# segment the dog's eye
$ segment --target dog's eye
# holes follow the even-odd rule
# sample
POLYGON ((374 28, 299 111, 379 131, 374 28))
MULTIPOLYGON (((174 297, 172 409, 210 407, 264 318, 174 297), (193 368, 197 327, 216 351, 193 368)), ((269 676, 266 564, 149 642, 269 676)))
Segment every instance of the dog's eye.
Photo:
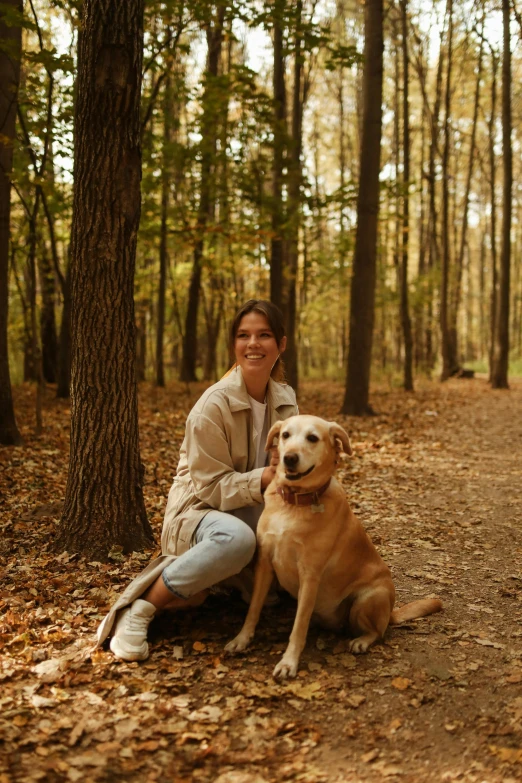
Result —
POLYGON ((314 443, 318 442, 319 439, 318 436, 317 436, 313 434, 309 434, 308 436, 307 434, 307 440, 310 442, 314 443))
POLYGON ((287 431, 286 431, 282 433, 282 438, 284 439, 288 439, 286 438, 290 437, 290 433, 287 431))

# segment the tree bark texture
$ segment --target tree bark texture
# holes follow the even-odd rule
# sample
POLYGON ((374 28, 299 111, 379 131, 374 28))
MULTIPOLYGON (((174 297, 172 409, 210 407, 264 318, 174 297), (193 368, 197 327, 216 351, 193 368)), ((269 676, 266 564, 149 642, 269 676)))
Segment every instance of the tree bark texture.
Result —
POLYGON ((124 552, 142 548, 154 539, 146 514, 142 491, 143 471, 139 451, 137 392, 135 373, 135 328, 133 290, 137 232, 139 224, 141 164, 139 115, 143 37, 143 0, 84 0, 82 15, 82 29, 78 57, 77 98, 75 112, 75 179, 71 244, 72 290, 71 450, 65 503, 56 547, 82 553, 91 558, 104 559, 115 544, 122 547, 124 552))
MULTIPOLYGON (((12 398, 8 353, 7 329, 8 325, 8 288, 9 264, 11 175, 13 156, 13 146, 17 109, 17 96, 20 76, 21 26, 9 26, 0 17, 0 41, 10 44, 10 51, 0 51, 0 131, 1 135, 0 150, 0 445, 19 445, 23 442, 16 423, 12 398)), ((16 10, 21 14, 23 6, 22 0, 9 0, 4 4, 16 10)))
POLYGON ((492 388, 508 388, 509 332, 511 241, 512 203, 512 183, 513 179, 512 150, 511 63, 510 38, 510 25, 511 5, 510 0, 502 0, 503 22, 502 97, 503 193, 502 234, 499 277, 499 290, 497 311, 494 370, 492 378, 492 388))
POLYGON ((383 45, 383 0, 367 0, 365 7, 365 33, 363 87, 363 110, 359 186, 357 202, 357 223, 350 303, 350 335, 345 396, 341 412, 350 415, 363 415, 373 413, 369 400, 370 373, 374 319, 377 245, 379 201, 379 181, 382 123, 383 45))

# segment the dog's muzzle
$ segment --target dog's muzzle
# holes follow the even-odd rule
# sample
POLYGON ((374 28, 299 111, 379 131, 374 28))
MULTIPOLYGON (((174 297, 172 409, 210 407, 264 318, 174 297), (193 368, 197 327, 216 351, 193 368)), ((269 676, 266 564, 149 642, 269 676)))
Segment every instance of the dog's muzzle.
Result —
POLYGON ((288 473, 285 469, 285 477, 287 480, 294 481, 300 480, 310 474, 315 467, 313 464, 307 471, 300 473, 288 473))

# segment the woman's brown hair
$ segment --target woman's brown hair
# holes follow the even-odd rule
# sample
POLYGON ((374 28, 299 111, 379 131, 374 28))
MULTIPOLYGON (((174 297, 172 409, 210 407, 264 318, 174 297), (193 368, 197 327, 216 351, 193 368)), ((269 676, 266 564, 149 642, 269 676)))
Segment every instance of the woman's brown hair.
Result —
MULTIPOLYGON (((236 312, 230 328, 229 341, 229 348, 231 357, 234 357, 234 353, 235 342, 240 324, 244 316, 252 312, 257 312, 265 317, 273 334, 278 346, 286 335, 283 315, 280 309, 274 304, 268 300, 250 299, 236 312)), ((271 377, 278 382, 284 382, 285 378, 284 371, 284 365, 280 355, 274 365, 271 372, 271 377)))

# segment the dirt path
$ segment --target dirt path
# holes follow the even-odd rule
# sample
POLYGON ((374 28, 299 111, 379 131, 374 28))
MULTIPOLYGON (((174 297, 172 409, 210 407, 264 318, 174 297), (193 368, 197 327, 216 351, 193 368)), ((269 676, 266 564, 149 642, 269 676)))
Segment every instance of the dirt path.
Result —
MULTIPOLYGON (((65 479, 67 430, 65 407, 49 399, 46 437, 31 448, 0 451, 0 496, 6 500, 0 518, 5 565, 0 596, 2 632, 0 723, 4 736, 1 752, 0 781, 194 781, 228 783, 298 782, 451 781, 494 783, 522 780, 522 382, 513 382, 511 392, 492 392, 482 380, 427 385, 410 398, 398 392, 377 394, 373 401, 380 415, 360 421, 338 417, 341 387, 307 385, 300 400, 301 409, 341 421, 351 433, 356 455, 342 464, 340 474, 354 508, 394 572, 399 604, 420 596, 437 595, 444 601, 445 612, 388 632, 385 640, 364 656, 349 655, 345 638, 311 629, 297 680, 281 686, 269 676, 287 640, 295 606, 289 598, 264 614, 252 651, 242 658, 223 658, 223 645, 238 629, 246 611, 239 600, 216 596, 196 612, 158 619, 153 626, 153 654, 145 664, 116 663, 109 652, 99 650, 88 662, 62 661, 75 642, 87 640, 109 602, 148 558, 148 554, 100 565, 52 555, 48 548, 65 479)), ((148 506, 159 526, 162 502, 170 477, 167 468, 179 446, 183 417, 191 401, 169 391, 147 395, 142 414, 142 450, 148 463, 148 506), (167 420, 171 429, 168 443, 157 444, 167 420)), ((23 391, 18 405, 28 404, 23 391)))

